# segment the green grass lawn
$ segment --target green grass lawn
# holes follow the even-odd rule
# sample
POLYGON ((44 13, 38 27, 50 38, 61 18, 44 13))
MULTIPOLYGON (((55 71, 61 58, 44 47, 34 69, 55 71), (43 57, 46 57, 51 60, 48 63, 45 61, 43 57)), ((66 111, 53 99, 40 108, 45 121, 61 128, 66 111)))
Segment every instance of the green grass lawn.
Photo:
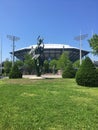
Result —
POLYGON ((82 87, 77 85, 74 79, 50 79, 40 80, 18 79, 13 79, 15 80, 7 79, 3 79, 5 80, 0 80, 0 130, 98 130, 98 88, 96 87, 97 88, 82 87))

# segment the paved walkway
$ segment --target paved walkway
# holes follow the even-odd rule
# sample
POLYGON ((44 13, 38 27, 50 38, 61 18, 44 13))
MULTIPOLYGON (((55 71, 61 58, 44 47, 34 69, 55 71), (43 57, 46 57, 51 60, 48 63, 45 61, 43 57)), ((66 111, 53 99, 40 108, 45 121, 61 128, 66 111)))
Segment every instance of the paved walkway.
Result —
POLYGON ((23 78, 36 79, 49 79, 62 78, 62 76, 60 75, 54 74, 56 75, 50 74, 43 74, 45 75, 41 75, 41 77, 39 77, 35 75, 23 75, 23 78))

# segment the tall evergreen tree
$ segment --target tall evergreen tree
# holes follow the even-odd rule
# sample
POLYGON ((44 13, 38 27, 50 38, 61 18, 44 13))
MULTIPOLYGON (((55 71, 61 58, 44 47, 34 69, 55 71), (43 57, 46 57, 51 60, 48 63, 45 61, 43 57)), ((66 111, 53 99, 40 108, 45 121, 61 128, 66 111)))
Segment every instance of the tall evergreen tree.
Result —
POLYGON ((94 65, 90 59, 91 58, 87 57, 86 58, 83 62, 79 69, 78 70, 76 74, 76 81, 78 85, 86 86, 90 86, 95 87, 93 86, 98 86, 98 75, 96 71, 96 69, 94 65))

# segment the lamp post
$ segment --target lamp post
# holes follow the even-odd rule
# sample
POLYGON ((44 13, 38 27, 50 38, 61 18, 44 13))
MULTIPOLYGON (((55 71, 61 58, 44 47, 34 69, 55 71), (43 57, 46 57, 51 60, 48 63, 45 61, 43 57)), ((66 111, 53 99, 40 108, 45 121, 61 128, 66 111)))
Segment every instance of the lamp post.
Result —
POLYGON ((84 34, 82 35, 80 31, 80 35, 75 37, 74 40, 79 41, 80 41, 80 66, 82 63, 82 40, 84 40, 88 35, 89 34, 84 34))
POLYGON ((12 66, 14 66, 14 55, 15 45, 15 41, 21 40, 19 39, 21 38, 11 35, 7 35, 7 39, 8 37, 10 41, 11 40, 13 43, 12 56, 13 56, 12 59, 12 66))

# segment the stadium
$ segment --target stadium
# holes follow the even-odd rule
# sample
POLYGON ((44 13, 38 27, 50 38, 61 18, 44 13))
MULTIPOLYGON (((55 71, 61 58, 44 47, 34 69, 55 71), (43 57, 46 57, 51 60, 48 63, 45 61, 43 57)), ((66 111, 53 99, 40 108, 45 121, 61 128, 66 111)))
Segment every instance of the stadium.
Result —
MULTIPOLYGON (((43 56, 45 61, 46 60, 59 59, 60 55, 64 52, 68 52, 70 61, 74 62, 80 58, 80 49, 75 47, 69 46, 71 45, 59 44, 44 44, 44 51, 43 56)), ((21 60, 24 61, 25 55, 30 52, 31 48, 35 49, 37 45, 31 45, 31 46, 19 49, 14 52, 14 55, 16 58, 21 60)), ((82 58, 88 54, 89 52, 90 51, 82 50, 81 49, 82 56, 81 54, 82 58)), ((12 55, 12 52, 11 53, 12 55)))

